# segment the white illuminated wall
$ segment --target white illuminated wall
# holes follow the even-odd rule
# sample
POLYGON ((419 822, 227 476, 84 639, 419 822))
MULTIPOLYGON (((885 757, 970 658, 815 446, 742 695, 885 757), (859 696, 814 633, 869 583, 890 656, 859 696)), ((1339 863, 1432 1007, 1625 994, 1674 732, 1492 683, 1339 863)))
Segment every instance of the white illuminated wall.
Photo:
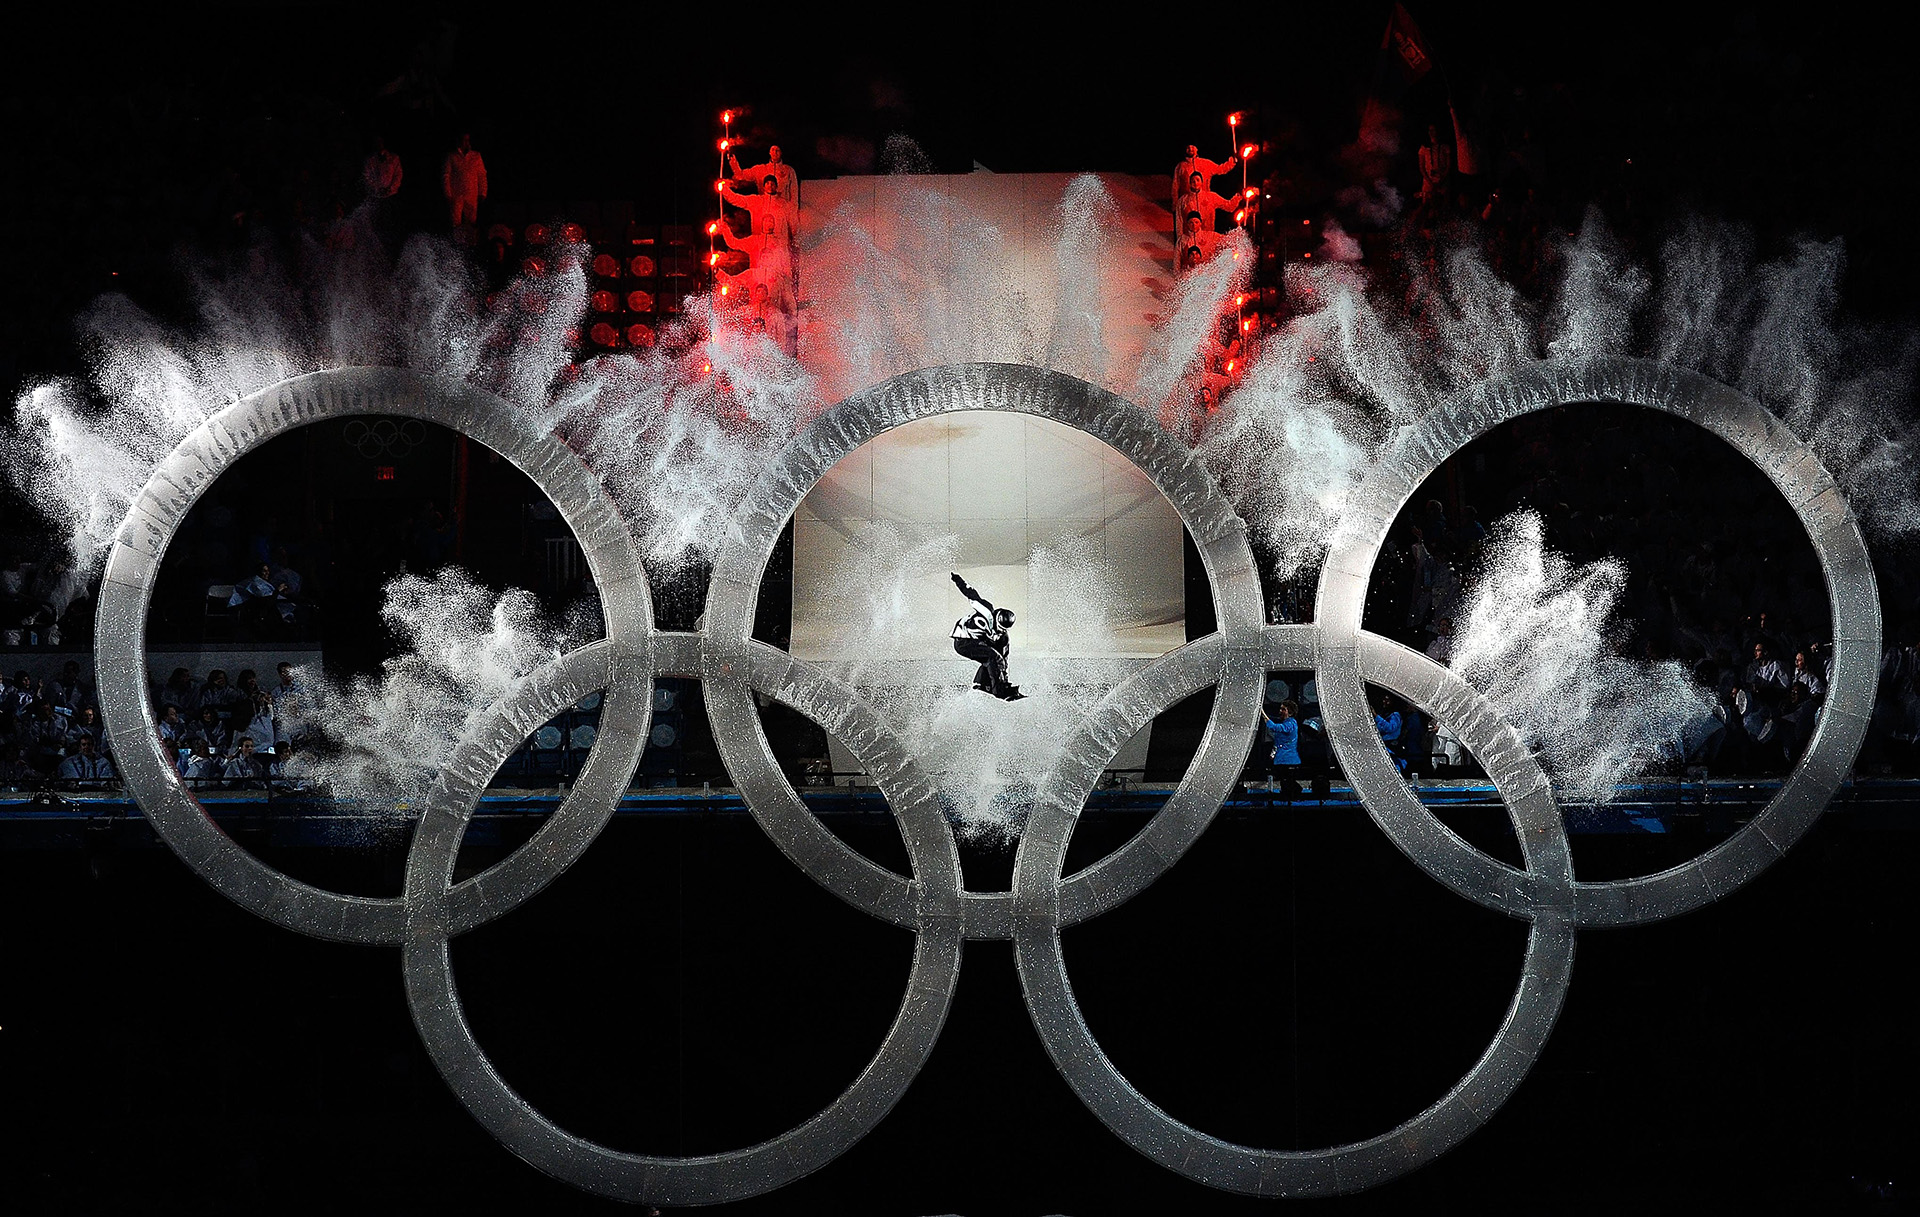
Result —
MULTIPOLYGON (((1015 611, 1015 657, 1057 657, 1151 659, 1185 642, 1183 528, 1170 503, 1137 469, 1099 440, 1056 422, 1011 414, 985 412, 924 419, 886 433, 844 458, 802 502, 795 519, 792 652, 804 658, 838 661, 861 658, 846 651, 849 632, 826 606, 826 590, 847 571, 868 562, 863 525, 892 524, 913 540, 954 537, 959 555, 955 569, 995 605, 1015 611), (1088 633, 1089 605, 1069 597, 1035 595, 1028 565, 1034 551, 1065 544, 1090 557, 1115 596, 1098 607, 1109 628, 1088 633)), ((898 658, 950 661, 958 675, 971 667, 952 652, 949 629, 969 608, 942 568, 917 573, 907 585, 908 611, 928 624, 898 658)))

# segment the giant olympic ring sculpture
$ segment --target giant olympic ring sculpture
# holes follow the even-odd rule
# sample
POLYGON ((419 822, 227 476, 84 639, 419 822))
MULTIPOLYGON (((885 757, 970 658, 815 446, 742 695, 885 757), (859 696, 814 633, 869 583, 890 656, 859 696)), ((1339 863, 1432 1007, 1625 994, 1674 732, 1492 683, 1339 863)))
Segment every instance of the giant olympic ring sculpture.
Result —
POLYGON ((1876 685, 1881 610, 1864 540, 1847 503, 1812 452, 1754 400, 1695 374, 1640 360, 1547 362, 1466 392, 1403 431, 1354 492, 1330 543, 1312 625, 1267 625, 1246 528, 1204 468, 1145 412, 1108 392, 1057 373, 1017 365, 954 365, 898 376, 828 410, 761 475, 739 508, 713 572, 703 633, 657 631, 634 539, 584 461, 552 435, 530 435, 521 412, 488 392, 390 369, 345 369, 297 377, 224 408, 162 460, 116 535, 98 607, 97 677, 106 723, 129 790, 168 846, 217 890, 267 920, 318 938, 401 947, 407 1000, 429 1053, 460 1100, 506 1147, 544 1171, 592 1193, 669 1205, 716 1203, 770 1191, 832 1161, 884 1118, 926 1061, 947 1015, 966 939, 1011 939, 1032 1021, 1057 1068, 1099 1120, 1152 1161, 1208 1186, 1261 1196, 1317 1196, 1361 1190, 1426 1164, 1486 1121, 1522 1081, 1562 1008, 1579 928, 1649 923, 1723 897, 1781 856, 1822 813, 1862 742, 1876 685), (1538 409, 1581 402, 1622 402, 1667 411, 1716 433, 1756 463, 1787 498, 1813 542, 1831 597, 1836 663, 1824 715, 1798 766, 1760 815, 1706 854, 1669 871, 1622 881, 1578 882, 1551 783, 1512 729, 1467 683, 1426 656, 1360 629, 1366 586, 1380 546, 1401 505, 1446 457, 1501 422, 1538 409), (529 474, 572 526, 603 596, 607 636, 551 661, 496 705, 435 782, 410 845, 403 896, 380 900, 329 893, 273 871, 226 837, 183 786, 157 744, 144 675, 144 621, 161 557, 183 517, 225 467, 267 438, 319 419, 378 414, 438 422, 485 444, 529 474), (770 549, 802 498, 834 463, 883 431, 917 419, 962 410, 1009 410, 1057 420, 1104 441, 1144 471, 1177 508, 1210 577, 1220 629, 1147 664, 1097 703, 1040 787, 1006 892, 969 892, 931 780, 854 688, 749 636, 758 586, 770 549), (1182 1124, 1135 1091, 1097 1045, 1077 1006, 1061 953, 1060 933, 1137 895, 1185 853, 1232 791, 1248 751, 1269 669, 1315 669, 1327 728, 1340 764, 1376 822, 1411 860, 1454 893, 1531 925, 1520 984, 1494 1041, 1455 1088, 1406 1123, 1367 1141, 1301 1153, 1235 1146, 1182 1124), (512 1090, 482 1053, 462 1013, 447 952, 450 938, 514 909, 577 860, 608 820, 644 749, 655 675, 700 677, 723 760, 760 826, 808 875, 853 906, 917 935, 902 1007, 871 1063, 828 1108, 774 1140, 729 1152, 677 1159, 616 1152, 560 1130, 512 1090), (573 789, 530 841, 484 873, 452 883, 455 853, 482 791, 514 748, 547 719, 593 691, 604 691, 603 729, 573 789), (1408 790, 1373 727, 1363 683, 1389 688, 1456 729, 1507 803, 1525 865, 1518 870, 1473 848, 1431 815, 1408 790), (1099 862, 1063 877, 1067 843, 1090 790, 1121 744, 1163 708, 1209 686, 1216 690, 1210 724, 1183 782, 1139 834, 1099 862), (754 710, 755 691, 791 705, 844 742, 877 780, 901 829, 914 873, 904 877, 865 859, 823 827, 781 773, 754 710))

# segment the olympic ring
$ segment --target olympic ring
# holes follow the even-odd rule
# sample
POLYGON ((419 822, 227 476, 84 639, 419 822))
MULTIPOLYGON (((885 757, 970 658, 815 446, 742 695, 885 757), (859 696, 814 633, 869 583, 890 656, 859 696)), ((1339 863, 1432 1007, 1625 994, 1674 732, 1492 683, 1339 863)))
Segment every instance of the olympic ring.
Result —
POLYGON ((479 391, 374 368, 321 373, 277 385, 220 412, 164 461, 121 528, 102 590, 98 655, 103 711, 130 790, 168 845, 219 891, 274 922, 313 936, 401 946, 407 1000, 430 1055, 462 1102, 509 1149, 554 1176, 601 1195, 679 1205, 722 1202, 770 1191, 834 1159, 887 1115, 931 1053, 956 988, 963 941, 1011 938, 1028 1012, 1054 1064, 1093 1113, 1146 1157, 1205 1185, 1267 1197, 1360 1191, 1429 1162, 1486 1122, 1523 1080, 1556 1021, 1568 987, 1577 929, 1673 917, 1729 892, 1786 851, 1826 806, 1858 751, 1875 691, 1880 615, 1874 576, 1852 512, 1813 453, 1755 401, 1697 375, 1630 359, 1545 364, 1461 395, 1400 435, 1355 493, 1332 539, 1312 625, 1266 625, 1246 527, 1194 456, 1124 399, 1060 374, 1016 365, 960 365, 901 375, 827 410, 762 474, 741 504, 713 572, 703 633, 658 632, 630 534, 583 463, 554 439, 527 437, 508 404, 479 391), (1718 433, 1768 473, 1808 530, 1830 588, 1837 662, 1825 714, 1796 770, 1757 819, 1696 860, 1655 875, 1598 884, 1576 881, 1564 823, 1547 774, 1482 695, 1435 661, 1360 628, 1366 584, 1381 542, 1405 500, 1447 455, 1500 422, 1540 408, 1604 400, 1665 410, 1718 433), (572 525, 603 594, 609 636, 548 663, 489 711, 434 784, 409 850, 404 893, 397 901, 346 897, 305 886, 265 867, 226 838, 184 789, 156 745, 142 670, 144 618, 159 560, 182 516, 226 464, 270 435, 320 418, 371 413, 439 421, 483 441, 529 473, 572 525), (912 420, 965 410, 1004 410, 1051 418, 1101 439, 1139 467, 1174 504, 1207 569, 1220 629, 1145 665, 1094 705, 1045 777, 1019 840, 1010 892, 969 892, 932 783, 873 707, 841 680, 749 637, 765 559, 801 499, 833 464, 873 437, 912 420), (1500 1031, 1466 1076, 1435 1104, 1389 1132, 1351 1145, 1288 1153, 1233 1145, 1179 1123, 1137 1092, 1099 1048, 1077 1007, 1061 953, 1060 930, 1123 904, 1186 853, 1234 788, 1251 740, 1268 671, 1315 669, 1330 741, 1370 814, 1400 850, 1450 891, 1531 924, 1521 978, 1500 1031), (701 678, 722 759, 759 825, 804 872, 850 905, 917 935, 906 995, 879 1052, 848 1089, 808 1122, 757 1146, 690 1159, 618 1153, 560 1130, 512 1090, 482 1054, 463 1016, 447 953, 450 938, 515 908, 576 860, 608 820, 645 744, 655 675, 701 678), (452 883, 454 857, 481 792, 526 733, 562 708, 603 689, 602 733, 564 804, 527 844, 480 876, 452 883), (1517 869, 1471 848, 1414 799, 1372 727, 1365 682, 1392 689, 1454 729, 1486 770, 1509 810, 1523 858, 1517 869), (824 828, 782 775, 754 710, 753 692, 786 702, 846 744, 875 778, 898 822, 913 872, 904 877, 864 858, 824 828), (1063 875, 1067 842, 1097 778, 1126 739, 1174 702, 1209 687, 1216 693, 1204 739, 1177 791, 1129 842, 1074 875, 1063 875))

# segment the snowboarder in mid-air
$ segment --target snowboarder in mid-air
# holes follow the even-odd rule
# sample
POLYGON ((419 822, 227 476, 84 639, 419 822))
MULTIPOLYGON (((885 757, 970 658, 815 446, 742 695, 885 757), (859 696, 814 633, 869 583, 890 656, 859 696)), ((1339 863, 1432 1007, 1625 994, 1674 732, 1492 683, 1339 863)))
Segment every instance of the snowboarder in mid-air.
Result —
POLYGON ((958 589, 974 606, 973 610, 956 622, 951 633, 957 653, 980 664, 972 687, 1009 701, 1022 699, 1025 695, 1008 680, 1009 628, 1014 624, 1015 616, 1011 610, 994 606, 986 600, 959 575, 955 573, 950 576, 958 589))

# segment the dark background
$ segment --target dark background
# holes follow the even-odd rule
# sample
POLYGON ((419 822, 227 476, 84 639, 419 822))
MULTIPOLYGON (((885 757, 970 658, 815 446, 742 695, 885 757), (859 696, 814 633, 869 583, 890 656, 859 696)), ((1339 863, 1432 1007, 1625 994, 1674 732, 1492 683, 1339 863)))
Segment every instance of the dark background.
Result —
MULTIPOLYGON (((721 18, 662 9, 513 10, 454 19, 392 8, 203 6, 185 13, 41 16, 17 30, 0 97, 0 145, 9 269, 0 279, 0 391, 73 364, 68 319, 97 293, 120 290, 164 314, 181 308, 180 261, 325 218, 332 201, 359 202, 359 165, 379 133, 404 157, 407 219, 437 223, 439 160, 464 129, 487 158, 494 201, 628 200, 652 224, 705 220, 722 107, 749 108, 741 127, 757 150, 776 140, 803 177, 884 169, 887 136, 910 135, 937 170, 1166 172, 1188 143, 1224 155, 1223 115, 1236 108, 1290 184, 1282 205, 1311 214, 1347 179, 1338 151, 1353 140, 1390 5, 1366 4, 1219 9, 1134 23, 1054 23, 1030 10, 966 9, 906 11, 839 17, 782 10, 721 18), (231 231, 236 206, 259 215, 246 234, 231 231)), ((1905 312, 1916 268, 1907 186, 1917 147, 1911 18, 1863 6, 1412 6, 1440 69, 1409 93, 1398 182, 1417 184, 1411 149, 1452 95, 1485 139, 1529 129, 1543 150, 1548 201, 1569 221, 1591 200, 1661 218, 1688 207, 1756 225, 1764 239, 1845 235, 1853 252, 1847 298, 1854 309, 1905 312)))
MULTIPOLYGON (((935 169, 1164 171, 1189 141, 1221 155, 1221 115, 1239 108, 1290 186, 1286 207, 1318 214, 1339 186, 1388 5, 1151 11, 1112 36, 969 8, 675 19, 656 11, 519 9, 456 19, 317 6, 73 16, 15 30, 0 102, 8 270, 0 281, 0 392, 79 365, 70 318, 99 292, 122 290, 166 318, 187 319, 183 266, 274 241, 356 195, 360 161, 380 131, 406 160, 405 223, 435 225, 439 157, 464 128, 487 158, 494 200, 530 207, 623 198, 653 224, 704 217, 720 108, 750 106, 749 135, 779 141, 803 176, 884 169, 888 135, 911 135, 935 169)), ((344 1208, 612 1210, 524 1167, 470 1121, 434 1074, 405 1015, 395 952, 320 945, 228 906, 162 850, 27 852, 0 842, 0 901, 10 942, 0 1008, 4 1194, 23 1211, 281 1211, 344 1208)), ((1832 1211, 1856 1204, 1849 1178, 1912 1178, 1916 1114, 1914 836, 1833 817, 1748 890, 1673 925, 1584 935, 1564 1019, 1528 1082, 1479 1135, 1437 1165, 1327 1211, 1832 1211)), ((625 821, 543 897, 456 945, 456 966, 476 1029, 511 1081, 567 1126, 627 1148, 690 1153, 758 1139, 812 1113, 861 1067, 896 1005, 909 939, 848 911, 791 869, 746 820, 625 821)), ((1276 818, 1219 824, 1166 878, 1124 909, 1067 934, 1068 962, 1096 1035, 1147 1095, 1215 1134, 1285 1147, 1372 1133, 1433 1101, 1483 1048, 1512 992, 1520 931, 1445 895, 1359 819, 1276 818)), ((1547 150, 1550 206, 1569 224, 1596 198, 1649 234, 1689 207, 1754 225, 1765 249, 1796 235, 1847 237, 1850 309, 1905 317, 1919 264, 1910 219, 1916 87, 1910 26, 1868 9, 1529 8, 1515 13, 1413 6, 1444 72, 1406 98, 1409 130, 1444 111, 1445 89, 1491 128, 1524 111, 1547 150)), ((1052 1072, 1021 1010, 1008 947, 969 946, 958 999, 934 1059, 894 1114, 837 1164, 740 1212, 1261 1212, 1281 1209, 1204 1190, 1145 1162, 1095 1123, 1052 1072)), ((301 859, 302 871, 358 885, 389 858, 301 859)))
MULTIPOLYGON (((1295 1205, 1238 1198, 1189 1183, 1140 1157, 1094 1121, 1052 1069, 1022 1008, 1008 944, 969 944, 949 1021, 924 1072, 876 1131, 819 1173, 726 1213, 1340 1213, 1899 1212, 1860 1201, 1857 1180, 1911 1181, 1920 1129, 1912 956, 1920 911, 1909 876, 1920 855, 1912 808, 1835 810, 1778 866, 1726 901, 1666 925, 1582 934, 1563 1018, 1525 1084, 1475 1136, 1433 1165, 1361 1196, 1295 1205)), ((134 826, 93 833, 88 851, 0 851, 0 914, 10 928, 1 1069, 0 1170, 13 1212, 618 1211, 513 1159, 462 1111, 427 1059, 405 1009, 397 951, 324 944, 272 927, 225 902, 134 826)), ((1170 872, 1125 907, 1065 934, 1066 962, 1086 1018, 1111 1058, 1151 1100, 1214 1135, 1279 1148, 1333 1144, 1383 1131, 1431 1103, 1467 1070, 1494 1033, 1517 980, 1524 928, 1453 897, 1399 855, 1357 809, 1228 812, 1170 872)), ((454 943, 455 972, 475 1034, 511 1084, 564 1127, 620 1148, 680 1155, 750 1144, 804 1120, 850 1082, 875 1049, 899 1002, 912 940, 851 910, 798 873, 745 816, 620 818, 574 868, 528 905, 454 943)), ((402 841, 369 852, 261 851, 305 878, 353 890, 397 892, 402 841)), ((1683 836, 1576 838, 1582 876, 1644 872, 1693 854, 1704 841, 1683 836)), ((1068 865, 1076 869, 1138 827, 1139 818, 1114 812, 1083 820, 1068 865)), ((833 826, 876 857, 900 854, 888 820, 862 817, 833 826)))

